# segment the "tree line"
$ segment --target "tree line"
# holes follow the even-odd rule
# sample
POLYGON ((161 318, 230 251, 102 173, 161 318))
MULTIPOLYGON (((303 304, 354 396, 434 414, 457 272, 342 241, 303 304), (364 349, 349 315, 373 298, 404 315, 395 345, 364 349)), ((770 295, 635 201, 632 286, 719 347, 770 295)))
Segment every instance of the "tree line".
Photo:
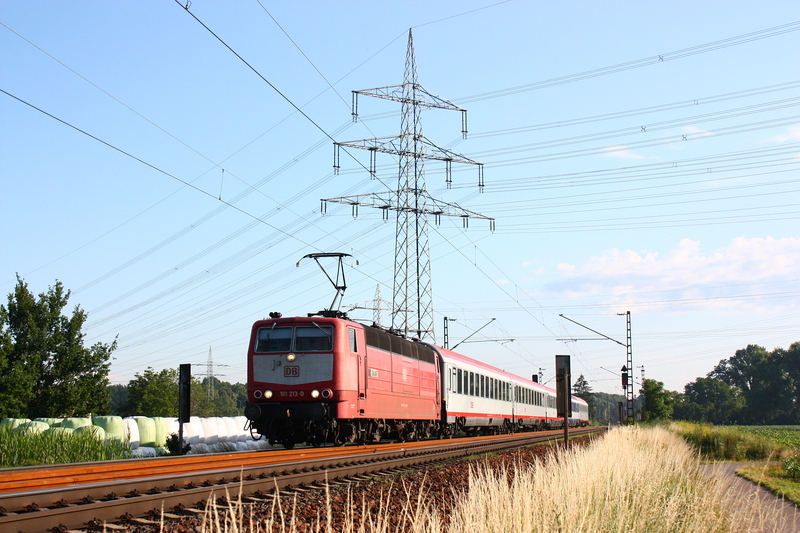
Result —
MULTIPOLYGON (((148 368, 125 385, 110 385, 109 376, 111 357, 117 346, 116 339, 109 343, 98 342, 89 347, 85 346, 83 328, 88 314, 78 305, 70 313, 65 313, 71 293, 58 281, 44 293, 33 295, 25 281, 18 276, 16 285, 5 305, 0 305, 0 418, 53 418, 98 415, 137 415, 175 417, 178 413, 178 370, 174 369, 155 370, 148 368)), ((204 380, 192 379, 192 416, 234 416, 243 414, 247 388, 241 383, 231 384, 207 376, 204 380)))
MULTIPOLYGON (((125 385, 110 385, 108 377, 112 354, 118 345, 116 341, 85 346, 83 328, 88 314, 77 305, 70 314, 63 313, 71 293, 59 282, 36 297, 22 278, 17 277, 17 283, 6 304, 0 306, 0 418, 66 417, 111 414, 177 417, 178 403, 178 369, 146 370, 125 385)), ((666 391, 658 380, 643 380, 635 405, 643 420, 676 419, 723 424, 800 424, 800 341, 786 349, 767 350, 757 344, 735 351, 734 356, 720 361, 710 373, 686 385, 683 392, 666 391)), ((233 416, 242 414, 246 399, 245 385, 222 382, 212 377, 192 380, 192 413, 196 416, 233 416)), ((619 422, 619 402, 625 402, 625 396, 593 392, 582 374, 573 386, 573 393, 589 402, 590 419, 604 423, 619 422)))
MULTIPOLYGON (((776 425, 800 424, 800 342, 795 342, 787 349, 779 348, 769 351, 759 345, 750 345, 735 352, 734 356, 720 361, 705 377, 700 377, 685 385, 683 392, 665 390, 662 382, 650 379, 644 380, 635 401, 635 408, 644 421, 672 419, 721 424, 776 425)), ((604 423, 616 423, 618 419, 616 408, 608 403, 625 402, 625 396, 594 393, 582 374, 573 386, 573 394, 586 400, 590 406, 590 419, 604 423)))

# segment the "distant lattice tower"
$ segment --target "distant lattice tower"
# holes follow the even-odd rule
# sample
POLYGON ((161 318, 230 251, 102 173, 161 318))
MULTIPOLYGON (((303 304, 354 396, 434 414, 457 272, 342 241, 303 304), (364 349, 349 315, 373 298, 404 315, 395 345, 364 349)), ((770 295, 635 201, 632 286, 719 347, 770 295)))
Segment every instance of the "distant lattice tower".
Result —
MULTIPOLYGON (((212 348, 209 347, 207 362, 204 364, 207 370, 203 373, 199 374, 199 376, 205 377, 205 389, 206 395, 209 400, 213 400, 216 396, 215 383, 219 376, 224 376, 224 374, 216 374, 214 368, 222 366, 229 366, 226 364, 214 363, 212 356, 212 348)), ((197 365, 201 366, 202 364, 197 365)))
POLYGON ((494 219, 434 198, 426 190, 424 164, 425 159, 444 161, 446 166, 446 182, 449 188, 451 181, 451 166, 453 162, 477 165, 479 170, 479 189, 483 188, 482 164, 434 144, 422 135, 421 111, 424 107, 454 110, 462 112, 462 133, 466 136, 466 110, 429 92, 418 83, 412 31, 409 30, 404 79, 403 84, 353 92, 353 118, 357 120, 357 98, 358 94, 401 102, 401 135, 335 143, 334 168, 339 169, 339 151, 341 147, 370 150, 370 172, 375 175, 375 152, 397 155, 399 162, 398 184, 396 191, 327 199, 322 201, 351 205, 355 208, 360 205, 382 209, 386 217, 389 210, 397 213, 391 328, 405 335, 435 341, 429 236, 429 215, 433 215, 438 223, 441 216, 460 217, 466 227, 469 218, 490 220, 490 227, 494 229, 494 219))

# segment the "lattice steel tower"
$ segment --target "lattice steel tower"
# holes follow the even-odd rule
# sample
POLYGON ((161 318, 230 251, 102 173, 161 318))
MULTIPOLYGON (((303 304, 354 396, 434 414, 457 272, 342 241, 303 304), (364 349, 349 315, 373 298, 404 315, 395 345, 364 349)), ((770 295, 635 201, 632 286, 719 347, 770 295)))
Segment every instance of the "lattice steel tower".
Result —
POLYGON ((392 328, 404 335, 435 341, 432 296, 428 216, 433 215, 438 223, 441 216, 461 217, 466 228, 469 218, 487 219, 494 230, 494 219, 466 210, 455 204, 441 201, 430 196, 426 189, 424 170, 424 160, 445 161, 447 187, 451 182, 451 166, 453 162, 477 165, 481 192, 483 187, 482 164, 434 144, 422 135, 421 108, 434 108, 460 111, 462 115, 462 132, 466 138, 466 110, 427 91, 418 82, 412 32, 409 28, 404 83, 400 85, 353 91, 353 118, 358 120, 358 94, 401 102, 401 132, 399 136, 375 138, 335 143, 334 168, 339 169, 339 152, 342 147, 370 150, 370 174, 375 175, 377 151, 398 156, 399 166, 397 190, 393 191, 328 199, 322 201, 352 205, 355 213, 358 205, 382 209, 386 219, 390 210, 397 213, 392 310, 392 328))

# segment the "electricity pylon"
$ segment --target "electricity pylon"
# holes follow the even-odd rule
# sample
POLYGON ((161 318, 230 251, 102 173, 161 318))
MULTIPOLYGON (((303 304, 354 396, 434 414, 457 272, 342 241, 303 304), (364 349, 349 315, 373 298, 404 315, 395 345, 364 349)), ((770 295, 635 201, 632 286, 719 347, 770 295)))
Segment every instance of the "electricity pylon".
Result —
POLYGON ((494 219, 465 209, 457 205, 433 198, 426 190, 424 171, 424 160, 437 160, 445 162, 448 188, 451 181, 452 162, 477 165, 479 173, 478 187, 483 190, 483 164, 431 143, 422 133, 421 113, 423 108, 434 108, 460 111, 462 115, 462 133, 466 136, 466 110, 426 90, 418 82, 412 32, 409 28, 404 80, 400 85, 353 91, 353 118, 358 119, 358 95, 376 97, 401 103, 401 134, 395 137, 384 137, 335 143, 334 168, 339 169, 339 152, 342 147, 370 150, 370 174, 375 175, 375 159, 378 152, 391 154, 399 157, 398 190, 328 199, 322 201, 351 205, 356 213, 359 205, 383 210, 384 218, 388 219, 388 210, 397 214, 391 328, 404 335, 435 341, 433 314, 428 216, 433 215, 438 223, 441 216, 460 217, 465 228, 470 218, 490 220, 490 228, 494 230, 494 219))

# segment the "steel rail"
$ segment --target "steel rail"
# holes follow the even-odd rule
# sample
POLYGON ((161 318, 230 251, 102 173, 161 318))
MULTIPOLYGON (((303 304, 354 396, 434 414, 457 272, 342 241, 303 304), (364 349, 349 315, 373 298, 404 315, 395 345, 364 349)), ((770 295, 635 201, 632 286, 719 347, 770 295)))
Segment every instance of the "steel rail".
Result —
MULTIPOLYGON (((386 445, 350 447, 327 449, 327 458, 318 449, 296 450, 306 453, 306 457, 273 454, 280 460, 266 461, 271 454, 261 454, 262 464, 235 467, 226 457, 223 466, 216 466, 212 455, 202 457, 200 470, 197 461, 189 461, 190 471, 150 474, 146 477, 112 480, 5 494, 0 495, 0 531, 49 532, 55 527, 77 529, 92 524, 97 526, 152 514, 171 513, 173 509, 188 509, 194 513, 200 513, 201 502, 210 498, 228 497, 278 491, 288 488, 322 483, 406 467, 443 461, 448 459, 514 448, 545 441, 558 441, 561 431, 540 433, 521 433, 496 437, 471 438, 386 445)), ((606 428, 587 428, 572 431, 571 435, 591 433, 606 428)), ((166 458, 187 464, 185 457, 166 458)), ((162 461, 160 466, 166 467, 170 461, 162 461)), ((126 463, 139 463, 143 460, 130 460, 126 463)), ((91 463, 91 468, 97 468, 98 463, 91 463)), ((148 460, 149 465, 160 461, 148 460)))

